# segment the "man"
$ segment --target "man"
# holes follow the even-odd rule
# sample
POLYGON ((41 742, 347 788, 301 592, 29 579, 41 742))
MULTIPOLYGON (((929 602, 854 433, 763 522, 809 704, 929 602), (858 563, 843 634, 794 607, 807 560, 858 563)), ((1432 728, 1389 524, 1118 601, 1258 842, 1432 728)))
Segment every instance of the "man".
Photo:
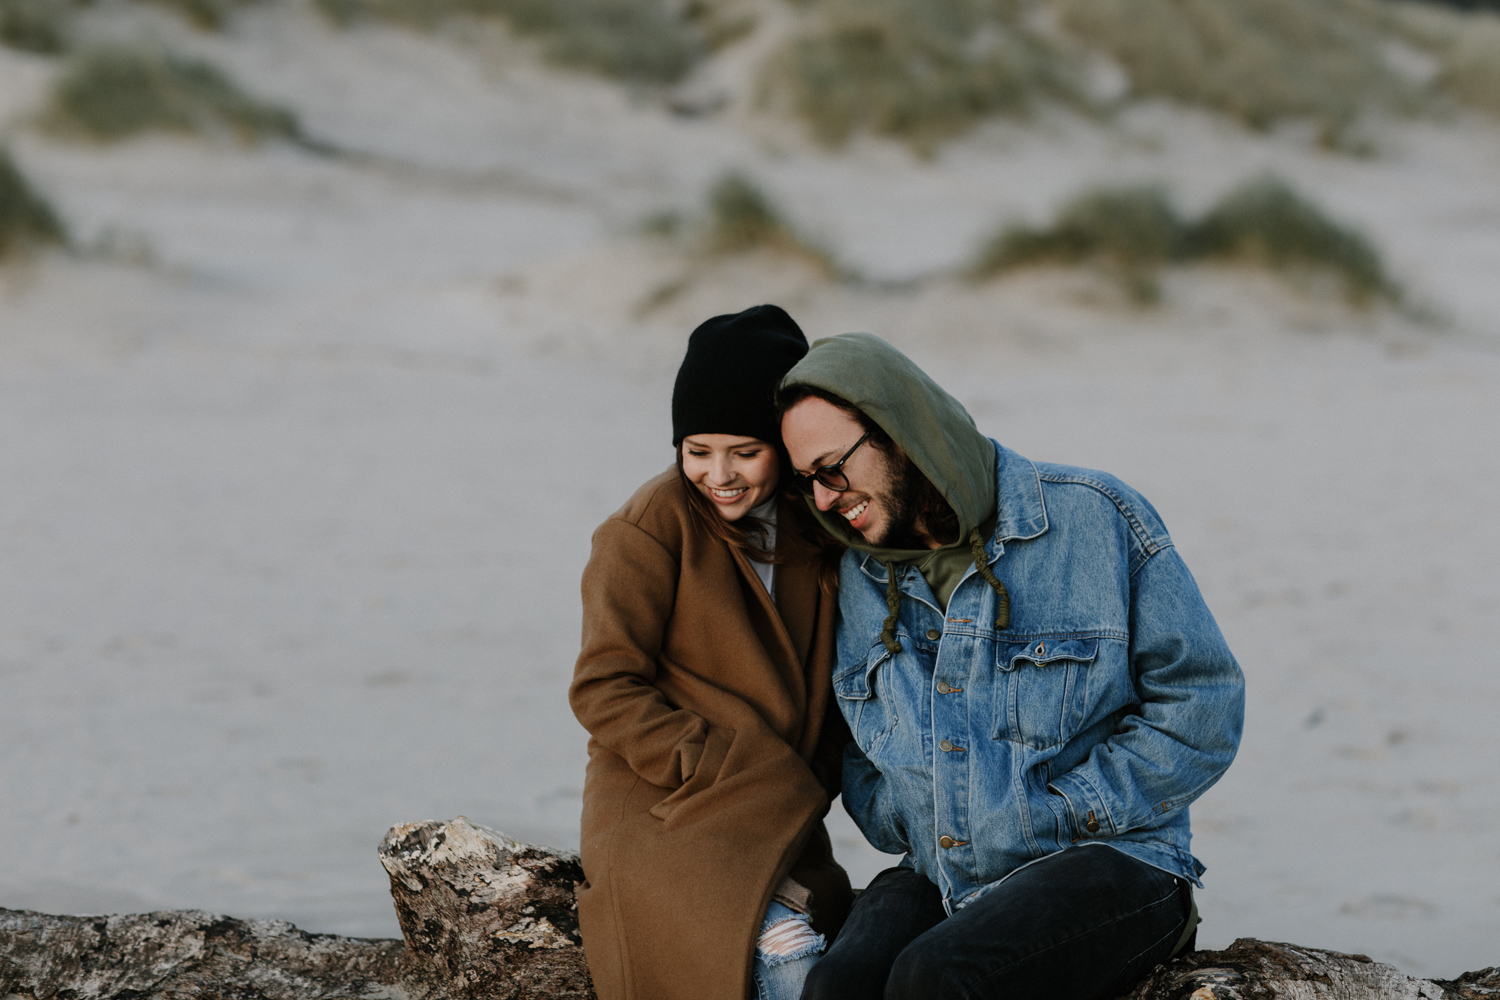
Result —
POLYGON ((867 333, 820 340, 784 379, 778 394, 783 436, 799 481, 825 529, 849 545, 840 565, 840 626, 833 686, 855 741, 846 750, 842 788, 846 808, 874 847, 905 858, 873 880, 806 986, 804 1000, 977 998, 1107 1000, 1191 942, 1197 920, 1190 889, 1205 868, 1189 853, 1188 805, 1219 778, 1235 755, 1243 720, 1243 676, 1156 512, 1139 494, 1106 473, 1030 461, 980 434, 965 409, 900 352, 867 333))

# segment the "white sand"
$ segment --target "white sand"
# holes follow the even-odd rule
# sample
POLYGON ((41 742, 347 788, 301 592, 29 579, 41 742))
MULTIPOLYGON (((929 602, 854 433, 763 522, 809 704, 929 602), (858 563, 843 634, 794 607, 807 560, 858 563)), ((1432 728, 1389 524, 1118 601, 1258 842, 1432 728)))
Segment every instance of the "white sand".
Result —
MULTIPOLYGON (((1474 121, 1390 127, 1374 160, 1324 156, 1294 134, 1258 138, 1189 114, 1146 109, 1113 130, 1062 122, 987 130, 926 165, 880 143, 829 156, 742 114, 682 120, 597 82, 540 71, 525 50, 500 38, 473 49, 394 31, 333 32, 274 11, 217 40, 150 22, 300 110, 313 133, 395 162, 355 167, 295 152, 154 139, 106 149, 58 144, 24 125, 49 68, 0 49, 0 114, 19 156, 87 243, 112 246, 114 258, 50 258, 0 271, 0 906, 79 912, 191 906, 368 936, 398 932, 374 846, 390 823, 463 814, 526 839, 575 846, 584 736, 564 702, 580 625, 576 586, 592 527, 669 459, 667 400, 683 337, 697 319, 771 299, 789 307, 812 336, 865 328, 894 340, 965 401, 984 429, 1030 457, 1106 468, 1146 492, 1162 513, 1246 670, 1251 698, 1241 758, 1193 813, 1205 876, 1203 946, 1250 935, 1367 953, 1418 974, 1445 975, 1500 962, 1500 728, 1493 634, 1500 622, 1500 351, 1500 128, 1474 121), (900 279, 956 266, 998 221, 1043 210, 1098 178, 1167 177, 1190 208, 1270 164, 1375 235, 1403 281, 1451 321, 1437 329, 1289 293, 1274 280, 1208 273, 1173 275, 1163 310, 1122 310, 1090 279, 1037 274, 976 291, 946 282, 902 292, 829 285, 797 262, 761 258, 707 265, 629 234, 649 210, 696 207, 709 180, 730 165, 759 177, 801 225, 869 275, 900 279), (638 308, 652 291, 687 278, 681 293, 653 312, 638 308)), ((836 808, 839 851, 860 881, 883 865, 836 808)))

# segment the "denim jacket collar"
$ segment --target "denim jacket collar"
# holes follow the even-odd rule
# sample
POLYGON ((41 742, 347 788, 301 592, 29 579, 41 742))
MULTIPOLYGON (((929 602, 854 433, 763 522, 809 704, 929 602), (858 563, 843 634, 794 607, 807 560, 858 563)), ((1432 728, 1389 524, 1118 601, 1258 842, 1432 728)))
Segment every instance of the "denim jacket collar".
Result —
POLYGON ((1001 543, 1014 540, 1029 540, 1040 536, 1048 530, 1048 521, 1039 474, 1033 463, 1024 457, 994 442, 997 450, 997 494, 999 498, 999 516, 994 540, 1001 543))

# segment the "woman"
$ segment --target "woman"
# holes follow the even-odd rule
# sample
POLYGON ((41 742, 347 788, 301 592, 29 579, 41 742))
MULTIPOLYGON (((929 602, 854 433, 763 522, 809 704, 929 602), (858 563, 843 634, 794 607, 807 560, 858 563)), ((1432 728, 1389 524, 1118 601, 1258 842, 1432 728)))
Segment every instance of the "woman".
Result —
POLYGON ((829 699, 836 599, 827 561, 802 506, 777 493, 789 474, 771 398, 775 385, 808 348, 800 328, 777 306, 764 306, 707 321, 693 332, 674 390, 672 408, 677 466, 651 480, 596 531, 583 582, 583 643, 570 692, 571 707, 591 736, 582 817, 582 861, 586 879, 578 893, 579 918, 589 965, 600 1000, 743 1000, 750 991, 764 1000, 797 1000, 807 971, 846 915, 851 899, 848 877, 835 861, 822 820, 839 786, 839 759, 847 732, 829 699))

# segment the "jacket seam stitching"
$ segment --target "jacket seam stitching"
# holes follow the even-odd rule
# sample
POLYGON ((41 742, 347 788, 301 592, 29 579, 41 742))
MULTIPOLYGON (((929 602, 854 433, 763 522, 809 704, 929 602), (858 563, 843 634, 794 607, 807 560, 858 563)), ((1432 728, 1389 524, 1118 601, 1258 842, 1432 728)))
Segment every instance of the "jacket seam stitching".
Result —
POLYGON ((1080 485, 1095 489, 1110 499, 1131 527, 1148 557, 1171 544, 1170 539, 1163 542, 1159 541, 1147 530, 1143 521, 1121 494, 1103 482, 1088 477, 1056 474, 1037 471, 1038 479, 1049 482, 1080 485))
POLYGON ((1142 555, 1133 563, 1128 574, 1132 580, 1152 559, 1169 549, 1175 548, 1175 543, 1169 539, 1166 543, 1162 545, 1153 552, 1147 553, 1143 551, 1142 555))

